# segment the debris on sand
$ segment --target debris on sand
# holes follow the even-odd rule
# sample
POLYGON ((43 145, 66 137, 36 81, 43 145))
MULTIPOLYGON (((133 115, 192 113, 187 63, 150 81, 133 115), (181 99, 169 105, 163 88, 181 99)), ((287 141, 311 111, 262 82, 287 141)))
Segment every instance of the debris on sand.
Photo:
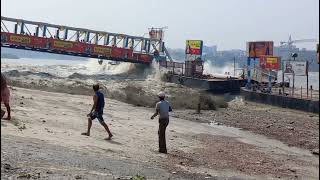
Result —
POLYGON ((312 149, 312 154, 317 155, 319 155, 319 149, 314 149, 313 151, 312 149))
POLYGON ((26 129, 26 128, 25 124, 22 125, 17 128, 22 131, 22 130, 26 129))
POLYGON ((12 166, 10 164, 6 163, 4 163, 3 166, 4 169, 8 170, 12 169, 12 166))
POLYGON ((77 175, 76 174, 75 179, 82 179, 82 176, 81 175, 77 175))
POLYGON ((134 175, 136 176, 132 177, 132 180, 146 180, 145 176, 141 175, 134 175))
POLYGON ((29 173, 19 173, 17 177, 18 178, 27 178, 28 179, 32 177, 33 176, 29 173))
POLYGON ((146 177, 142 175, 136 175, 134 176, 123 176, 116 178, 119 180, 146 180, 146 177))

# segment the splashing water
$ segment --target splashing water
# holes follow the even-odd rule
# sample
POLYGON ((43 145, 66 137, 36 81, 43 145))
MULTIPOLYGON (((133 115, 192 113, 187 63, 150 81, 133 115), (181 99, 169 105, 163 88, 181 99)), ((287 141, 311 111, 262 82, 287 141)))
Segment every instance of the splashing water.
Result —
MULTIPOLYGON (((237 71, 235 75, 234 72, 234 65, 230 63, 229 63, 222 67, 218 66, 214 66, 214 65, 208 62, 205 62, 204 65, 204 74, 210 74, 215 75, 226 76, 229 71, 229 77, 230 75, 234 76, 238 76, 237 71)), ((236 69, 238 66, 238 64, 236 64, 236 69)))
POLYGON ((121 74, 129 71, 133 69, 134 67, 135 69, 134 64, 130 63, 123 62, 119 64, 115 65, 112 65, 109 60, 105 60, 102 65, 99 64, 96 59, 89 59, 89 61, 85 63, 77 65, 79 70, 82 70, 78 72, 82 74, 87 74, 91 75, 96 74, 103 74, 112 75, 121 74))
POLYGON ((237 95, 234 99, 229 102, 228 103, 229 107, 240 108, 244 106, 245 106, 245 102, 243 98, 244 97, 238 96, 237 95))

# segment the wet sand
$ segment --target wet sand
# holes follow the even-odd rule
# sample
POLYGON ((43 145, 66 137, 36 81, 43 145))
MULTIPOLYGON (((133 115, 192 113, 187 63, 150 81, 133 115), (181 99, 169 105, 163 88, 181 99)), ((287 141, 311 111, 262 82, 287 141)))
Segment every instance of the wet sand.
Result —
POLYGON ((168 154, 158 154, 157 149, 157 120, 150 120, 153 108, 138 107, 111 99, 106 99, 105 118, 114 135, 113 141, 103 140, 108 135, 96 120, 93 124, 90 138, 79 134, 85 131, 87 123, 86 116, 91 106, 91 96, 49 92, 13 87, 12 110, 13 121, 1 120, 1 178, 5 179, 14 178, 21 176, 42 179, 127 179, 137 174, 143 175, 148 179, 278 179, 319 179, 319 156, 311 153, 319 148, 319 115, 239 101, 230 104, 228 108, 215 111, 204 111, 199 115, 193 110, 178 110, 172 113, 172 118, 167 130, 167 138, 168 154))

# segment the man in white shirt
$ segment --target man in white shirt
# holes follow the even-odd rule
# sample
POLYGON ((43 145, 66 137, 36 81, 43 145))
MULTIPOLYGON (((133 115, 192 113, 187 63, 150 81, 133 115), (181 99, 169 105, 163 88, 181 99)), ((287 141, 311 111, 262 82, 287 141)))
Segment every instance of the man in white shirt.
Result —
POLYGON ((156 105, 156 109, 155 107, 156 112, 152 115, 151 119, 155 119, 153 118, 159 115, 159 128, 158 132, 159 138, 159 152, 162 153, 167 153, 166 144, 165 132, 167 127, 169 123, 169 112, 173 111, 168 101, 165 100, 165 93, 163 92, 161 92, 157 94, 160 100, 156 105))

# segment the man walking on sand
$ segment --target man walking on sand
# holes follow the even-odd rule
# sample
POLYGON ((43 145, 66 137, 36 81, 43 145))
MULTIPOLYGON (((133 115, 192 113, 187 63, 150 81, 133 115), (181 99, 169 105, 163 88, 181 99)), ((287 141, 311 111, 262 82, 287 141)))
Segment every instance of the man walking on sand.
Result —
MULTIPOLYGON (((1 73, 1 104, 2 102, 5 106, 7 111, 7 116, 6 120, 11 120, 11 108, 9 103, 10 101, 10 92, 8 86, 8 82, 3 73, 1 73)), ((1 120, 4 116, 5 114, 5 111, 1 109, 1 120)))
POLYGON ((159 115, 159 128, 158 132, 159 140, 159 152, 162 153, 167 153, 166 142, 165 133, 167 125, 168 127, 169 121, 169 112, 173 111, 168 101, 165 100, 165 93, 163 92, 157 93, 160 100, 156 105, 156 109, 155 107, 156 112, 152 115, 151 119, 155 119, 153 118, 159 115))
POLYGON ((97 84, 92 86, 95 93, 93 97, 93 106, 89 114, 87 115, 88 119, 88 127, 87 132, 81 134, 83 135, 90 136, 90 131, 92 124, 92 119, 93 121, 96 117, 100 123, 105 129, 107 132, 109 136, 106 140, 111 140, 112 136, 113 136, 103 118, 103 111, 105 103, 104 99, 104 95, 103 93, 99 91, 99 85, 97 84))

